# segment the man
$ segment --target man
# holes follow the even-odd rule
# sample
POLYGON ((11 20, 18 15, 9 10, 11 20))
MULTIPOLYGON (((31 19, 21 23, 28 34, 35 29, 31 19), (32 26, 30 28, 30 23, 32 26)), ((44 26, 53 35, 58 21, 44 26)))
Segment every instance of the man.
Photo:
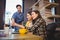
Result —
POLYGON ((24 28, 22 25, 22 21, 24 20, 24 16, 22 12, 21 11, 22 8, 21 5, 18 4, 17 6, 16 4, 17 12, 14 13, 12 17, 12 25, 15 29, 16 32, 17 30, 18 32, 19 28, 24 28))

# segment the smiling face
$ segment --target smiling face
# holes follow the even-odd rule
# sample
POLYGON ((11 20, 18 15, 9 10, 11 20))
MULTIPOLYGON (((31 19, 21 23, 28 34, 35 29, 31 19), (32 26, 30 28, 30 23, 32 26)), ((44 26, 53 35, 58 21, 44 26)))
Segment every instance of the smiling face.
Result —
POLYGON ((19 5, 17 8, 18 13, 19 12, 21 12, 21 7, 19 5))
POLYGON ((28 21, 32 20, 32 16, 31 15, 27 13, 27 17, 28 21))
POLYGON ((34 12, 31 13, 33 20, 37 18, 38 16, 39 15, 34 12))

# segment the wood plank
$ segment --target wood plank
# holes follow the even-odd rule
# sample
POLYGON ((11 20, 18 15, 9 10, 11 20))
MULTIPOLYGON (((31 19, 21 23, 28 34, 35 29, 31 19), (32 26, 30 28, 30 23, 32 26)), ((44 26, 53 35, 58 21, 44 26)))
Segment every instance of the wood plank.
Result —
POLYGON ((8 39, 11 40, 9 39, 16 40, 42 40, 42 37, 40 36, 38 36, 31 34, 28 33, 24 35, 16 34, 11 34, 9 37, 8 35, 5 37, 1 37, 0 39, 6 39, 4 40, 8 39))

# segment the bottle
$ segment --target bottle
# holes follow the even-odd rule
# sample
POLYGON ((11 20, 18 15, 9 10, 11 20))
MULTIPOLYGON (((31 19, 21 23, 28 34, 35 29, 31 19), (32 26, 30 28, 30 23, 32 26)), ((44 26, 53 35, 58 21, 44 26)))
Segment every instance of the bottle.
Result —
POLYGON ((9 33, 9 27, 8 26, 10 25, 6 24, 4 26, 4 33, 8 35, 9 33))
POLYGON ((13 34, 12 33, 12 28, 10 20, 9 21, 9 35, 13 34))

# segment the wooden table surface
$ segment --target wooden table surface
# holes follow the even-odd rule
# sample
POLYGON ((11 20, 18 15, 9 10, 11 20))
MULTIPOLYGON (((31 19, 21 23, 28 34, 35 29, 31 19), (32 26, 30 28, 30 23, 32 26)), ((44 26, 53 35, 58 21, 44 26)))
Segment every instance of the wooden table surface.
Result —
POLYGON ((15 40, 42 40, 42 37, 38 36, 37 36, 29 33, 24 35, 16 34, 12 34, 8 36, 4 37, 0 37, 0 40, 5 40, 9 39, 10 40, 10 39, 15 40))

